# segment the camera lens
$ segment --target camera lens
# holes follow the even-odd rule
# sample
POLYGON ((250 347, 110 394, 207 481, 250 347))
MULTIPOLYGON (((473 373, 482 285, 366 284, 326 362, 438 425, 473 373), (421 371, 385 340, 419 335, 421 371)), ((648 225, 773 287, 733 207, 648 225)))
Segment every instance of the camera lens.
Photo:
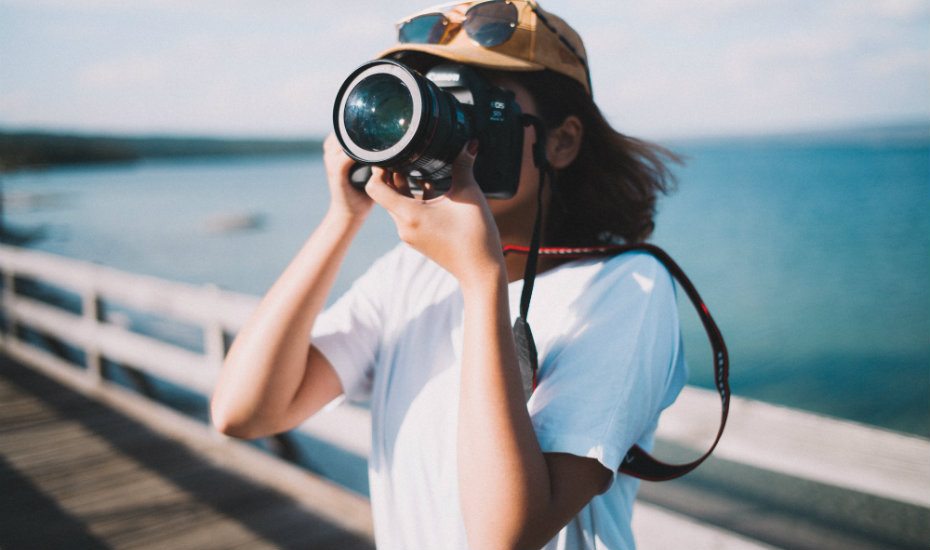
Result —
POLYGON ((357 145, 369 151, 378 152, 388 149, 400 141, 408 130, 413 114, 413 100, 410 91, 402 81, 390 74, 381 73, 366 77, 352 89, 346 100, 343 114, 346 133, 357 145))
POLYGON ((432 109, 429 84, 424 77, 397 63, 389 61, 374 61, 357 68, 343 84, 336 98, 333 115, 334 125, 338 139, 349 156, 359 162, 386 167, 397 167, 406 163, 414 153, 414 149, 422 146, 422 134, 429 131, 427 120, 432 109))
MULTIPOLYGON (((383 167, 405 175, 412 190, 426 188, 421 183, 428 182, 432 190, 442 192, 451 188, 453 162, 469 139, 478 138, 481 152, 475 162, 475 178, 488 197, 505 198, 513 196, 518 185, 523 148, 523 124, 519 107, 512 92, 492 86, 478 71, 465 65, 448 63, 432 66, 425 75, 396 60, 381 59, 366 63, 354 70, 342 84, 334 102, 333 121, 336 136, 345 153, 360 166, 371 165, 383 167)), ((370 179, 360 170, 353 168, 350 183, 360 189, 370 179)))
POLYGON ((337 95, 333 117, 337 137, 347 154, 358 162, 391 168, 407 175, 409 180, 431 182, 434 189, 446 189, 451 183, 452 163, 468 139, 474 135, 471 118, 472 105, 464 105, 449 91, 440 86, 455 85, 461 88, 460 73, 453 71, 445 71, 437 83, 401 63, 389 60, 379 60, 363 64, 347 78, 337 95))

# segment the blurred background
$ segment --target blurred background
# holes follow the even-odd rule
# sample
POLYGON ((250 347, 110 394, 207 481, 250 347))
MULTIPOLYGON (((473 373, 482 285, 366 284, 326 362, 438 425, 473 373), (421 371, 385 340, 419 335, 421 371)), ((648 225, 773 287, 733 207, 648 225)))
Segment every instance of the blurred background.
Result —
MULTIPOLYGON (((682 0, 644 3, 549 0, 544 7, 564 16, 586 39, 596 100, 618 130, 661 143, 686 156, 686 164, 676 168, 680 188, 661 202, 654 242, 667 249, 693 278, 719 322, 732 352, 732 385, 737 394, 925 436, 930 435, 930 69, 930 5, 923 1, 682 0)), ((263 294, 321 217, 328 201, 318 143, 330 130, 333 97, 346 74, 394 41, 394 21, 425 6, 420 2, 347 1, 331 4, 284 0, 269 4, 235 0, 214 1, 0 0, 0 137, 3 147, 3 218, 5 241, 178 281, 207 283, 255 295, 263 294)), ((377 211, 356 244, 337 285, 339 292, 377 256, 397 242, 392 224, 377 211)), ((712 376, 702 329, 692 316, 686 319, 686 341, 695 384, 710 387, 712 376)))

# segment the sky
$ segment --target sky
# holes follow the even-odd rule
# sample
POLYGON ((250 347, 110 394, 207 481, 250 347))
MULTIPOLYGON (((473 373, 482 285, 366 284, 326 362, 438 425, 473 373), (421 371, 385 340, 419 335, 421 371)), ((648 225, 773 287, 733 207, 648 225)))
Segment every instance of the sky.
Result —
MULTIPOLYGON (((321 137, 331 129, 332 102, 340 84, 353 68, 370 59, 394 41, 396 20, 431 3, 411 0, 0 0, 0 128, 143 134, 184 134, 253 137, 321 137)), ((586 40, 596 101, 617 130, 650 138, 754 134, 919 121, 930 123, 930 1, 921 0, 541 0, 542 6, 566 19, 586 40)))

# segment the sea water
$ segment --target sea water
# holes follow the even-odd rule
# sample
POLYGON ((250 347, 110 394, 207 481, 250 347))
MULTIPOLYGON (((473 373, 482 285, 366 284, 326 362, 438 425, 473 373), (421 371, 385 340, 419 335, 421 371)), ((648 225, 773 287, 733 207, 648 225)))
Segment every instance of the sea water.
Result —
MULTIPOLYGON (((925 436, 930 433, 930 142, 925 131, 916 136, 695 140, 667 144, 687 159, 676 171, 678 190, 660 201, 654 242, 672 254, 696 284, 724 334, 730 351, 732 388, 736 394, 925 436)), ((320 156, 259 159, 165 161, 19 172, 2 177, 4 225, 18 234, 35 234, 29 247, 179 281, 216 284, 229 289, 258 295, 267 290, 327 210, 328 193, 320 156)), ((377 207, 354 244, 333 291, 340 294, 377 257, 398 242, 390 217, 377 207)), ((710 388, 713 380, 706 337, 685 296, 680 294, 684 334, 693 383, 710 388)))

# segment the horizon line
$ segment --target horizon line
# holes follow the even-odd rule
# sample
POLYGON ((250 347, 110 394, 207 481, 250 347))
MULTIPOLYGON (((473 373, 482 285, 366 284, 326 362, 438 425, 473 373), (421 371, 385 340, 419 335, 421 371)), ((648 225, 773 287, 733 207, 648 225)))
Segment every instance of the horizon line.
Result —
MULTIPOLYGON (((116 139, 158 139, 277 142, 323 142, 326 136, 307 134, 273 134, 213 133, 209 131, 165 130, 146 131, 118 130, 103 129, 36 126, 6 126, 0 123, 0 134, 41 134, 51 136, 116 139)), ((834 123, 816 126, 799 126, 774 129, 756 129, 709 131, 701 133, 685 133, 674 135, 645 137, 651 141, 675 141, 714 140, 789 137, 799 137, 870 131, 911 129, 915 130, 922 129, 927 131, 927 137, 930 137, 930 117, 916 116, 878 121, 869 121, 834 123)))

